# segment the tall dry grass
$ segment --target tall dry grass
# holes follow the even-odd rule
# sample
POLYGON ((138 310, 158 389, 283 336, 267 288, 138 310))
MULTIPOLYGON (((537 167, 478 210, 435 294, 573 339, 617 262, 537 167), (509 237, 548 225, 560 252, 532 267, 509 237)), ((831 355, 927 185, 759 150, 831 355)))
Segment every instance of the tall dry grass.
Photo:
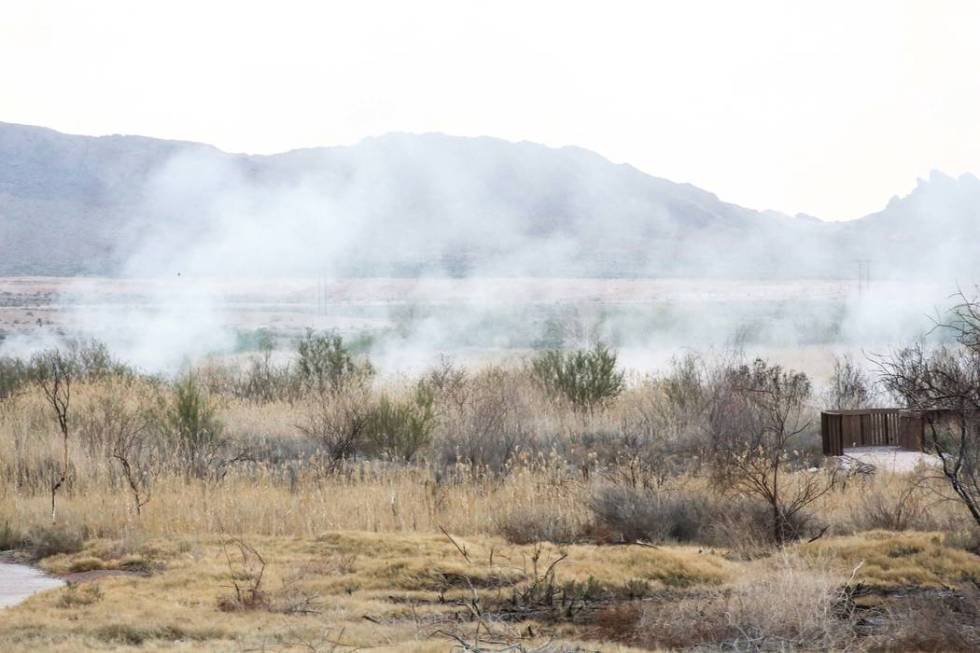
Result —
MULTIPOLYGON (((685 518, 711 521, 673 530, 652 529, 665 537, 725 546, 764 545, 765 536, 748 526, 758 507, 706 481, 698 454, 703 445, 697 422, 700 407, 684 367, 667 379, 633 378, 627 389, 601 410, 583 412, 552 398, 523 367, 489 367, 476 370, 437 368, 423 378, 436 392, 436 425, 431 442, 409 463, 378 458, 333 459, 304 425, 312 411, 335 397, 310 393, 286 401, 240 397, 230 370, 208 367, 198 376, 223 428, 212 474, 190 475, 161 431, 161 412, 173 399, 173 384, 134 376, 110 376, 78 381, 72 390, 69 481, 56 497, 59 524, 94 535, 114 538, 135 531, 153 535, 237 533, 306 537, 332 530, 395 532, 437 532, 442 527, 464 535, 501 534, 515 541, 602 541, 610 536, 596 512, 596 498, 609 488, 641 493, 685 518), (108 443, 114 424, 109 410, 145 414, 150 422, 143 436, 150 444, 140 453, 147 502, 138 516, 125 476, 108 443)), ((50 522, 50 482, 57 472, 60 438, 52 412, 37 389, 29 384, 0 402, 0 523, 22 531, 50 522)), ((813 533, 846 534, 872 528, 955 529, 964 523, 957 505, 937 500, 929 482, 883 471, 871 478, 851 478, 808 508, 813 533)), ((374 383, 363 395, 366 403, 382 395, 397 399, 411 396, 420 380, 403 378, 374 383)), ((787 475, 786 483, 825 471, 798 470, 787 475)), ((818 463, 818 454, 804 453, 801 464, 818 463)))

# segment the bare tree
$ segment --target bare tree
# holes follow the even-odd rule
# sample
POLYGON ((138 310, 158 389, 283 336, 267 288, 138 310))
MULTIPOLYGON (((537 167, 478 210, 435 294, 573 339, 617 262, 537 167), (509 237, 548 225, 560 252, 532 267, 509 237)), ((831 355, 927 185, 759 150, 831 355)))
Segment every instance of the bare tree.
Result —
POLYGON ((874 399, 874 383, 865 370, 858 366, 850 355, 846 355, 835 357, 833 371, 828 389, 827 404, 837 410, 850 410, 868 406, 874 399))
POLYGON ((928 347, 920 341, 877 360, 885 388, 904 401, 907 407, 923 411, 926 440, 925 446, 939 457, 943 475, 953 492, 954 498, 963 504, 980 526, 980 303, 959 292, 960 303, 954 306, 946 320, 937 322, 936 330, 953 338, 954 343, 928 347))
POLYGON ((67 482, 70 462, 69 451, 71 389, 73 379, 76 374, 76 367, 73 359, 56 348, 35 355, 30 363, 34 379, 55 415, 62 438, 63 451, 61 468, 51 480, 51 521, 56 522, 56 497, 58 490, 67 482))
POLYGON ((761 498, 771 507, 773 539, 780 544, 797 534, 792 526, 803 509, 831 489, 835 477, 813 473, 790 474, 800 463, 800 436, 807 430, 806 402, 811 393, 811 384, 805 374, 780 368, 757 358, 751 365, 728 365, 717 371, 708 421, 711 439, 711 458, 715 478, 722 486, 761 498))
POLYGON ((80 440, 88 443, 89 449, 118 463, 124 480, 132 496, 136 516, 141 516, 142 508, 149 502, 151 469, 156 448, 151 427, 153 423, 149 406, 144 404, 138 390, 130 386, 117 387, 111 386, 108 392, 92 403, 80 420, 78 431, 80 440), (127 401, 134 394, 138 395, 136 401, 127 401))

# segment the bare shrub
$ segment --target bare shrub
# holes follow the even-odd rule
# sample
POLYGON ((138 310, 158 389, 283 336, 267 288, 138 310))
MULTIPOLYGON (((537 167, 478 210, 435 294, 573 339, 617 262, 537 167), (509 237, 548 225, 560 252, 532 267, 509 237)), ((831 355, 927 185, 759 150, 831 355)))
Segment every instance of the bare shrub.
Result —
POLYGON ((757 358, 751 365, 728 366, 721 370, 709 416, 712 442, 711 460, 713 475, 718 486, 761 499, 769 505, 772 514, 773 540, 779 545, 792 537, 789 527, 797 514, 833 488, 836 478, 833 473, 789 473, 802 466, 801 437, 808 427, 806 402, 811 392, 810 383, 805 374, 786 370, 757 358))
POLYGON ((727 650, 779 651, 796 650, 842 650, 855 639, 854 616, 840 608, 847 603, 842 577, 826 570, 816 569, 788 555, 779 559, 775 569, 762 570, 735 584, 730 592, 719 591, 665 605, 654 604, 646 608, 636 626, 636 637, 643 645, 676 649, 709 646, 727 650))
MULTIPOLYGON (((956 329, 962 346, 954 348, 943 346, 929 351, 920 343, 900 350, 887 359, 879 361, 882 371, 883 384, 895 395, 902 398, 908 407, 925 411, 926 448, 938 456, 942 464, 942 473, 954 498, 966 507, 976 523, 980 526, 980 340, 980 314, 975 321, 966 321, 956 329)), ((971 311, 980 311, 980 306, 971 304, 971 311)))
POLYGON ((26 542, 25 536, 19 528, 12 527, 8 521, 4 521, 0 528, 0 551, 14 550, 23 548, 26 542))
POLYGON ((499 367, 489 367, 482 370, 470 380, 467 402, 451 412, 442 423, 439 444, 440 457, 445 464, 463 463, 474 469, 502 472, 518 450, 531 445, 531 410, 528 405, 530 390, 526 377, 499 367))
POLYGON ((53 525, 49 526, 36 526, 29 529, 24 539, 24 544, 34 560, 39 560, 53 555, 65 553, 67 554, 76 553, 82 549, 85 538, 85 534, 79 530, 65 526, 53 525))
POLYGON ((872 639, 882 650, 964 653, 980 650, 980 589, 974 586, 965 586, 956 590, 928 595, 913 595, 907 598, 893 601, 889 604, 877 629, 878 633, 872 639))
POLYGON ((437 405, 442 404, 447 409, 461 410, 466 404, 469 398, 470 378, 466 370, 456 365, 448 357, 441 357, 437 366, 428 371, 420 382, 425 384, 433 393, 437 405))
POLYGON ((314 400, 307 406, 303 421, 299 426, 301 431, 320 445, 332 461, 339 461, 353 458, 363 447, 369 416, 368 403, 370 398, 362 387, 353 387, 334 393, 327 393, 314 400))
POLYGON ((522 506, 513 506, 498 516, 495 521, 498 532, 509 542, 516 544, 528 544, 542 542, 550 542, 558 544, 566 544, 580 541, 583 536, 584 526, 577 517, 546 503, 536 503, 522 506))
POLYGON ((707 498, 701 495, 682 492, 668 492, 617 486, 607 486, 596 490, 589 504, 595 519, 595 529, 604 539, 621 542, 659 542, 668 540, 684 542, 701 540, 711 522, 714 511, 707 498))
POLYGON ((57 607, 62 608, 74 608, 95 604, 103 599, 103 593, 100 587, 96 584, 80 585, 76 583, 70 583, 59 595, 56 602, 57 607))
POLYGON ((950 310, 945 321, 937 321, 935 329, 953 340, 955 344, 927 348, 921 341, 877 360, 880 369, 882 385, 911 408, 923 411, 926 430, 924 446, 939 457, 951 497, 966 507, 976 524, 980 526, 980 300, 959 292, 959 303, 950 310))
POLYGON ((218 599, 219 610, 228 611, 264 609, 269 606, 269 600, 263 587, 264 577, 267 564, 263 556, 252 546, 240 539, 224 544, 224 551, 228 567, 231 593, 218 599), (235 549, 230 551, 229 544, 235 549))
POLYGON ((625 423, 620 431, 590 431, 555 437, 551 446, 562 453, 564 457, 587 477, 593 474, 614 484, 638 488, 651 488, 662 489, 670 485, 673 479, 692 469, 696 462, 683 445, 675 440, 636 432, 625 423))
POLYGON ((874 381, 863 368, 857 365, 851 356, 846 354, 834 358, 834 367, 826 394, 826 402, 829 407, 838 410, 851 410, 871 406, 875 401, 876 397, 874 381))
POLYGON ((710 403, 713 393, 712 382, 712 373, 702 358, 692 351, 673 360, 668 372, 657 381, 657 387, 661 392, 662 400, 657 402, 656 409, 662 429, 674 434, 676 438, 684 442, 699 444, 705 431, 705 421, 710 411, 710 403))
POLYGON ((264 330, 260 330, 257 335, 258 353, 249 357, 244 370, 236 377, 232 390, 234 395, 243 399, 260 402, 286 401, 291 402, 297 400, 301 393, 304 380, 288 362, 278 364, 273 361, 273 352, 274 344, 271 334, 264 330))
MULTIPOLYGON (((706 543, 729 547, 735 554, 747 559, 770 554, 773 543, 773 515, 770 503, 751 496, 743 496, 731 501, 719 501, 715 504, 718 509, 707 538, 706 543)), ((782 527, 787 541, 803 539, 818 539, 829 529, 829 525, 820 520, 813 512, 806 510, 798 510, 783 515, 782 527)))
MULTIPOLYGON (((681 489, 663 490, 625 486, 604 486, 595 491, 589 503, 594 522, 592 528, 595 540, 610 542, 694 542, 706 545, 726 547, 746 557, 753 557, 771 548, 772 514, 767 503, 748 497, 724 498, 701 491, 681 489)), ((788 538, 794 539, 808 535, 817 529, 809 513, 798 511, 785 518, 784 528, 788 538)))
POLYGON ((930 518, 922 481, 913 477, 905 480, 897 491, 875 487, 861 493, 859 503, 852 507, 852 521, 858 530, 869 530, 880 529, 894 531, 917 530, 930 530, 937 524, 930 518))
POLYGON ((31 380, 31 370, 25 362, 17 358, 5 357, 0 357, 0 406, 2 406, 4 401, 14 396, 29 384, 31 380))
POLYGON ((78 421, 78 438, 93 455, 107 457, 117 465, 123 480, 132 496, 135 513, 140 516, 142 509, 149 500, 152 474, 160 465, 162 457, 159 435, 155 430, 157 422, 154 413, 155 406, 159 399, 154 392, 130 379, 104 381, 98 395, 88 402, 78 421))

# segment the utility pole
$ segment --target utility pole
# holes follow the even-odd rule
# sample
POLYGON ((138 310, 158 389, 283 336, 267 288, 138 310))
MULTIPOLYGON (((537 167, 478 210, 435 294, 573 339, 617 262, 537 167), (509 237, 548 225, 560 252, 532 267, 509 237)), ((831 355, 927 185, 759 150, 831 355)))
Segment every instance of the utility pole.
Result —
POLYGON ((863 294, 864 290, 870 290, 871 276, 871 259, 857 259, 858 289, 859 294, 863 294))

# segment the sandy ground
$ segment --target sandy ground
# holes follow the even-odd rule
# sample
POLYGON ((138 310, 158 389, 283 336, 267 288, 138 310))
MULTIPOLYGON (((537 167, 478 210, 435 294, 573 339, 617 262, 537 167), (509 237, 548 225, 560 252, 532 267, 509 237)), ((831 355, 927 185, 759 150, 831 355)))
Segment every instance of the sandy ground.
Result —
POLYGON ((911 472, 920 464, 931 466, 938 465, 939 461, 934 455, 918 452, 901 450, 896 447, 859 447, 845 450, 845 454, 842 458, 845 464, 854 461, 872 465, 879 470, 894 472, 911 472))
POLYGON ((24 565, 7 563, 0 563, 0 608, 15 605, 37 592, 59 587, 64 584, 62 580, 48 576, 42 572, 32 567, 24 565))

